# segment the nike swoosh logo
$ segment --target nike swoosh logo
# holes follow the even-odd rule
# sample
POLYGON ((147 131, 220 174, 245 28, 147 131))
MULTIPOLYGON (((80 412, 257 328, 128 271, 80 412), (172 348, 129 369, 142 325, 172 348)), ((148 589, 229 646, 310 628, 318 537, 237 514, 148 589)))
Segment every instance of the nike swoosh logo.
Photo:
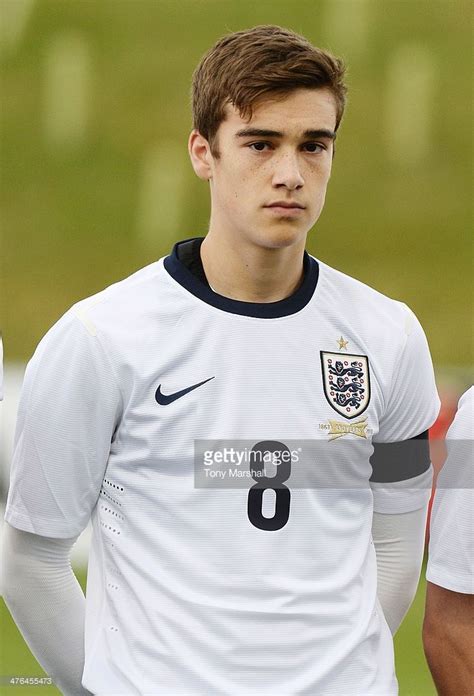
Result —
POLYGON ((172 394, 166 395, 161 392, 161 383, 158 387, 155 394, 155 398, 158 404, 163 405, 167 405, 171 403, 197 388, 201 386, 207 382, 215 378, 214 376, 203 381, 179 391, 172 394))

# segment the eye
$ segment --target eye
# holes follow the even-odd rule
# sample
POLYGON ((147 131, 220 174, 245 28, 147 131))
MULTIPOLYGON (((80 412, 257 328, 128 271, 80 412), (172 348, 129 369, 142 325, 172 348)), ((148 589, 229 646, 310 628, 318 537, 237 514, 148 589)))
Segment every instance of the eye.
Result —
POLYGON ((253 149, 254 148, 256 149, 253 151, 262 152, 263 152, 265 147, 267 146, 271 146, 271 143, 270 143, 263 141, 257 141, 259 142, 250 143, 248 147, 253 149))
MULTIPOLYGON (((310 154, 319 154, 328 149, 324 144, 313 142, 309 142, 302 145, 303 149, 310 154)), ((264 152, 266 148, 271 148, 273 147, 272 143, 265 141, 256 141, 258 142, 251 143, 247 146, 255 152, 264 152)))
POLYGON ((320 153, 325 150, 327 150, 325 146, 319 143, 311 142, 309 142, 304 144, 303 148, 309 148, 311 149, 306 150, 312 154, 316 154, 320 153))

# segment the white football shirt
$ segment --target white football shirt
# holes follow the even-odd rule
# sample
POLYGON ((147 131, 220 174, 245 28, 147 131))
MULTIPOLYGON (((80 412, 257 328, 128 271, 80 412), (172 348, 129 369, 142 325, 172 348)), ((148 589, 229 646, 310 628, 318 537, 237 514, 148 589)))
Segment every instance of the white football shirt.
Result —
MULTIPOLYGON (((293 296, 279 302, 257 304, 230 300, 213 292, 180 262, 176 246, 172 254, 71 308, 44 338, 27 368, 19 412, 6 520, 20 529, 56 538, 78 535, 92 515, 93 533, 88 569, 84 686, 96 695, 237 696, 393 696, 397 691, 391 635, 377 598, 377 568, 371 532, 373 510, 390 513, 410 511, 425 505, 430 493, 431 466, 409 471, 403 466, 371 484, 373 444, 405 440, 423 432, 436 420, 439 404, 428 347, 419 322, 407 307, 305 254, 305 279, 293 296), (275 466, 280 486, 255 478, 226 478, 213 487, 205 486, 205 471, 224 467, 209 464, 208 452, 219 451, 221 441, 248 454, 270 442, 293 457, 275 466)), ((233 466, 236 477, 246 466, 233 466)))
POLYGON ((448 455, 439 476, 432 511, 430 527, 429 558, 426 575, 428 581, 452 591, 461 593, 474 594, 474 402, 474 387, 471 386, 460 398, 455 418, 448 431, 446 438, 448 455))

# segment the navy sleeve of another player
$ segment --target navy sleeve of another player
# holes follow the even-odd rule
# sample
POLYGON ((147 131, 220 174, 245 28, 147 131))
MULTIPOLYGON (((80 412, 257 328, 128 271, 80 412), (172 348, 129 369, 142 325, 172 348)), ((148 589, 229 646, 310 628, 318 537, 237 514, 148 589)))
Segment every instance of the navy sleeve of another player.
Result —
POLYGON ((92 325, 81 320, 73 307, 44 337, 27 367, 19 406, 9 491, 5 517, 9 524, 24 531, 55 538, 65 538, 77 535, 85 528, 98 498, 114 435, 120 418, 122 403, 120 391, 100 337, 92 325))
POLYGON ((431 490, 432 470, 429 453, 428 430, 434 422, 439 411, 440 403, 436 387, 432 362, 425 334, 415 315, 406 307, 405 335, 400 355, 394 370, 390 390, 385 396, 384 411, 380 419, 378 432, 373 437, 374 452, 371 458, 373 471, 371 482, 374 498, 374 511, 392 514, 407 512, 422 507, 427 503, 431 490))

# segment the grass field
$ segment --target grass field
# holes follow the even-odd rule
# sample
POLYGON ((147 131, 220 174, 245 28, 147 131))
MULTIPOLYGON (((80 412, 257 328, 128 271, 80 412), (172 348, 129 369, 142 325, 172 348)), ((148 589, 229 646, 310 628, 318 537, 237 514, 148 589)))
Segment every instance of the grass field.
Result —
MULTIPOLYGON (((422 580, 412 607, 395 639, 396 665, 400 688, 399 696, 437 696, 424 658, 421 640, 421 629, 424 607, 425 581, 422 580)), ((44 674, 23 640, 2 600, 0 600, 0 618, 2 629, 1 639, 2 647, 0 666, 0 679, 3 675, 3 682, 0 692, 1 696, 30 696, 34 694, 45 696, 52 696, 60 693, 54 686, 23 687, 19 686, 7 686, 4 675, 15 676, 39 676, 44 674)), ((85 572, 76 572, 81 584, 85 587, 85 572)))

